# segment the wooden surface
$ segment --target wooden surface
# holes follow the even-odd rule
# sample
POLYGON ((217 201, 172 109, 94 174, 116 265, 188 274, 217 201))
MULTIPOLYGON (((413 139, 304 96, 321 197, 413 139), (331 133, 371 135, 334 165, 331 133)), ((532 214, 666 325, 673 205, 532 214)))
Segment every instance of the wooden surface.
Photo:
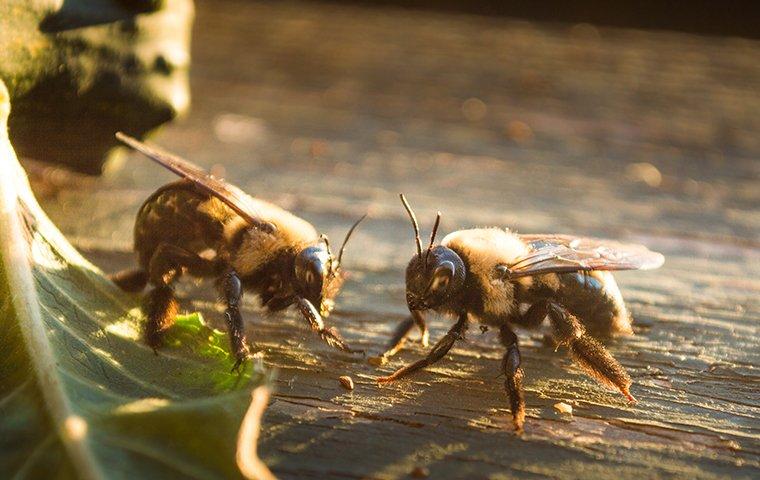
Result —
MULTIPOLYGON (((611 237, 644 243, 667 256, 660 271, 620 273, 617 277, 635 320, 636 335, 607 343, 632 376, 635 407, 582 375, 561 351, 542 346, 542 332, 521 331, 528 417, 523 438, 509 432, 510 416, 498 371, 502 352, 493 330, 482 334, 476 326, 441 363, 409 380, 379 389, 374 378, 424 354, 415 344, 384 368, 372 367, 363 357, 340 354, 322 345, 293 314, 264 317, 250 297, 245 308, 249 334, 267 364, 278 370, 277 391, 264 419, 260 453, 280 478, 405 478, 417 466, 429 469, 431 478, 699 478, 760 476, 760 304, 760 182, 760 43, 742 40, 517 22, 499 19, 290 3, 219 2, 197 1, 191 116, 156 135, 154 141, 222 174, 252 193, 291 209, 337 240, 364 211, 372 216, 357 232, 345 259, 352 272, 331 321, 353 345, 377 353, 405 313, 403 269, 414 250, 410 226, 396 194, 405 191, 428 233, 437 209, 443 212, 442 233, 470 226, 500 225, 526 232, 558 232, 611 237), (557 415, 551 406, 560 400, 575 406, 572 418, 557 415), (357 388, 349 393, 338 384, 340 375, 351 375, 357 388)), ((134 154, 103 177, 60 187, 59 174, 46 174, 47 184, 37 183, 45 208, 66 234, 106 271, 131 266, 131 225, 141 201, 172 176, 134 154)), ((184 308, 203 310, 218 320, 209 286, 183 285, 184 308)), ((432 339, 440 337, 452 320, 433 320, 432 339)))

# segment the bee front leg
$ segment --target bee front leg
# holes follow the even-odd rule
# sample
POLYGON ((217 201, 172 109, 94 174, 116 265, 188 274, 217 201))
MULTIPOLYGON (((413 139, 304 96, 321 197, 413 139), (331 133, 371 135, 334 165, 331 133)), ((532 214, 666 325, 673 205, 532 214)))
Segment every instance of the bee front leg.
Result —
POLYGON ((455 342, 463 337, 468 325, 468 313, 461 313, 457 322, 447 333, 442 339, 438 341, 425 358, 401 368, 392 373, 391 375, 377 378, 378 383, 388 383, 407 376, 432 364, 443 358, 450 350, 453 346, 455 342))
POLYGON ((429 344, 429 334, 424 316, 422 312, 417 310, 412 310, 410 316, 398 325, 394 333, 387 346, 386 350, 381 357, 386 359, 394 355, 400 351, 405 343, 407 337, 416 324, 420 332, 420 342, 426 348, 429 344))
POLYGON ((631 401, 635 403, 635 399, 628 390, 632 382, 628 374, 620 364, 607 350, 604 346, 586 333, 585 329, 578 319, 574 316, 563 306, 551 300, 547 300, 546 304, 549 317, 557 340, 560 345, 568 345, 572 359, 583 368, 590 375, 603 384, 617 389, 631 401))
POLYGON ((513 420, 514 429, 518 433, 522 432, 525 419, 525 406, 524 395, 522 385, 523 375, 523 371, 520 366, 521 362, 521 358, 518 345, 518 339, 515 334, 508 326, 504 325, 500 331, 500 338, 501 342, 507 349, 502 361, 502 370, 506 377, 505 384, 505 388, 509 397, 513 420))
POLYGON ((225 275, 222 284, 223 293, 226 304, 225 316, 231 345, 231 350, 235 356, 235 362, 231 371, 239 371, 240 367, 249 357, 250 351, 245 337, 243 320, 240 311, 240 304, 242 297, 242 283, 237 273, 233 270, 229 270, 225 275))
POLYGON ((312 330, 318 333, 323 340, 329 345, 342 351, 350 353, 362 353, 364 350, 356 350, 349 347, 341 337, 337 330, 332 327, 326 327, 320 314, 310 301, 302 297, 297 297, 295 301, 297 307, 304 318, 309 324, 312 330))

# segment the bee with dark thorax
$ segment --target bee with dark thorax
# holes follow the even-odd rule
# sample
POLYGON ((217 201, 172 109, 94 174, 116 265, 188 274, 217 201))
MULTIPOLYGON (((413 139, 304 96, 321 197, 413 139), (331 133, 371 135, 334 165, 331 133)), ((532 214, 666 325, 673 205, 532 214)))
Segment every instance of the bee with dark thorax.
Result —
POLYGON ((323 320, 333 308, 334 300, 344 280, 342 261, 347 241, 362 218, 350 228, 336 258, 331 251, 327 238, 306 221, 272 204, 250 197, 237 187, 214 177, 192 163, 148 145, 118 132, 116 138, 183 178, 160 188, 144 202, 138 213, 134 229, 134 248, 138 255, 139 269, 116 273, 111 278, 126 291, 141 291, 149 282, 153 287, 146 297, 145 306, 147 318, 144 334, 147 344, 155 349, 161 346, 163 333, 173 324, 178 308, 172 284, 183 274, 204 278, 216 278, 220 294, 226 305, 225 316, 235 360, 233 370, 238 369, 249 354, 240 308, 244 289, 255 292, 268 310, 277 312, 294 304, 309 324, 329 345, 347 352, 352 352, 335 329, 326 327, 323 320))
POLYGON ((414 227, 417 251, 406 269, 406 298, 411 317, 400 324, 381 359, 385 360, 400 349, 412 328, 417 325, 421 332, 423 344, 427 344, 427 330, 422 311, 431 310, 457 316, 457 322, 423 359, 399 369, 390 375, 378 378, 379 383, 392 382, 426 367, 443 358, 458 339, 462 338, 472 318, 485 325, 500 328, 500 341, 506 349, 501 366, 511 406, 515 431, 523 431, 525 404, 522 387, 523 372, 517 338, 512 326, 538 327, 548 316, 556 344, 567 346, 574 361, 599 382, 617 389, 631 401, 635 401, 629 390, 631 380, 625 370, 591 334, 598 336, 632 332, 630 316, 610 270, 649 269, 660 267, 664 260, 662 255, 639 245, 561 235, 518 235, 504 229, 488 228, 456 231, 446 236, 438 246, 433 245, 441 217, 438 213, 428 248, 423 251, 416 217, 402 194, 401 198, 414 227))

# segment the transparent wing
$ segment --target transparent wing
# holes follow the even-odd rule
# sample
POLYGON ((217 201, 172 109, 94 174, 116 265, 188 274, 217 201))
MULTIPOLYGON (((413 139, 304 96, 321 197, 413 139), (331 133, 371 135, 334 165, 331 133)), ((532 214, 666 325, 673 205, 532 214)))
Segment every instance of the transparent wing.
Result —
POLYGON ((200 189, 224 202, 251 225, 262 230, 271 232, 275 229, 274 225, 261 219, 256 213, 256 208, 251 204, 250 197, 239 188, 213 176, 193 163, 155 147, 146 144, 121 132, 117 132, 116 138, 176 174, 190 181, 200 189))
POLYGON ((602 270, 630 270, 639 269, 643 270, 659 268, 664 262, 663 254, 651 251, 643 245, 622 243, 610 240, 578 237, 554 234, 537 234, 535 235, 519 235, 529 246, 530 252, 507 266, 511 278, 555 272, 564 272, 602 270))

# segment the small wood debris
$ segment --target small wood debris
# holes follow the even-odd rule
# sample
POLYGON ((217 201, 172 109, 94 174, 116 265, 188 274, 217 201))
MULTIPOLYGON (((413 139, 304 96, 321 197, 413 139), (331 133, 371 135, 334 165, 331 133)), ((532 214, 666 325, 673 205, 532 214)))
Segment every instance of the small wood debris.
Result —
POLYGON ((427 468, 420 466, 416 466, 410 473, 411 477, 416 478, 427 478, 429 475, 429 471, 427 468))
POLYGON ((349 376, 340 376, 339 380, 342 386, 348 390, 353 390, 354 388, 354 383, 351 377, 349 376))
POLYGON ((572 414, 573 410, 572 406, 566 403, 562 402, 559 402, 553 405, 553 406, 555 410, 556 411, 561 414, 573 415, 572 414))
POLYGON ((387 363, 388 361, 387 357, 383 355, 379 356, 371 356, 367 359, 368 363, 374 366, 381 366, 387 363))

